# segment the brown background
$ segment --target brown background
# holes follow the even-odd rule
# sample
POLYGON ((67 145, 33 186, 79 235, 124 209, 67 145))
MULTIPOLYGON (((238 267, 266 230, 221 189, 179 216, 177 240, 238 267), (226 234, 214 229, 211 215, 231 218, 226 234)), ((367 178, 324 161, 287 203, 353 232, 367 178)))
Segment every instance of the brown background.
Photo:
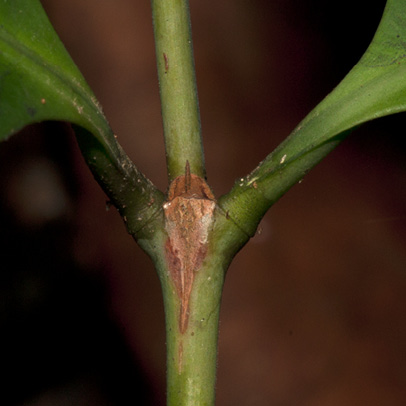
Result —
MULTIPOLYGON (((236 258, 227 275, 221 315, 217 400, 219 406, 405 405, 406 399, 406 175, 404 153, 404 115, 371 123, 356 132, 274 206, 261 223, 261 231, 236 258)), ((165 346, 162 302, 158 280, 149 261, 125 231, 115 210, 106 211, 104 196, 83 163, 68 128, 58 124, 45 124, 26 131, 0 147, 2 192, 3 256, 10 264, 4 271, 2 324, 5 367, 9 372, 4 388, 4 405, 164 405, 165 346), (41 197, 56 210, 54 215, 34 210, 41 197), (37 178, 29 176, 39 165, 43 170, 37 178), (45 183, 44 189, 26 187, 45 183)), ((371 39, 383 7, 383 2, 341 2, 337 5, 316 0, 306 2, 282 1, 194 1, 191 5, 196 64, 208 178, 217 196, 227 192, 235 180, 253 169, 338 82, 355 63, 371 39)), ((123 147, 141 170, 163 190, 167 187, 158 90, 149 2, 126 0, 43 0, 43 4, 63 41, 94 91, 123 147)))

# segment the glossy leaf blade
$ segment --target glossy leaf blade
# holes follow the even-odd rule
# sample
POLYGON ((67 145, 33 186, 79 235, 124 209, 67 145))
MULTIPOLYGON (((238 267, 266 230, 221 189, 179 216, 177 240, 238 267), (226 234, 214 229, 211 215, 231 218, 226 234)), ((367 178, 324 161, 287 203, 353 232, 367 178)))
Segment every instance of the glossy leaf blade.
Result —
POLYGON ((0 141, 29 124, 45 120, 63 120, 77 124, 92 132, 107 149, 114 149, 114 138, 111 130, 93 93, 87 84, 56 34, 38 0, 3 0, 0 5, 0 141))
POLYGON ((230 193, 222 197, 219 202, 224 211, 248 234, 252 235, 266 210, 313 167, 338 145, 341 140, 354 128, 368 121, 391 114, 406 111, 406 0, 388 0, 380 25, 369 47, 359 62, 333 91, 301 122, 287 139, 256 168, 251 174, 237 182, 230 193))
POLYGON ((96 179, 119 211, 125 222, 128 230, 136 238, 150 240, 152 236, 149 230, 160 226, 160 221, 156 218, 165 197, 135 166, 120 147, 93 93, 56 34, 38 0, 0 0, 0 141, 15 133, 26 125, 46 120, 61 120, 75 124, 76 136, 84 158, 96 179))

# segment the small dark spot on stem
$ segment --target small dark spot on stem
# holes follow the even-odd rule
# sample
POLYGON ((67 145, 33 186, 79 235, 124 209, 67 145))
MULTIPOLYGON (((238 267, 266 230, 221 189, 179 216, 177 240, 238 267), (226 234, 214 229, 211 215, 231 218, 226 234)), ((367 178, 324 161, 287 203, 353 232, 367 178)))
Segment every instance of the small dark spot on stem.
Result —
POLYGON ((163 53, 163 55, 165 66, 165 73, 167 73, 169 69, 169 59, 166 53, 163 53))

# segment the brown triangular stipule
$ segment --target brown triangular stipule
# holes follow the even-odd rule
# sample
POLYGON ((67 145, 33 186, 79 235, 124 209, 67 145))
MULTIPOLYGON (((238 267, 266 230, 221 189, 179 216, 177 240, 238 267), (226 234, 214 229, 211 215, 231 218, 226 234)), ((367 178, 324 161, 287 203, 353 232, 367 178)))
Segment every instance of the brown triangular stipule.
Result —
POLYGON ((173 180, 169 188, 167 201, 163 206, 165 218, 165 229, 168 237, 165 244, 166 259, 169 273, 180 300, 179 329, 181 334, 186 334, 188 327, 191 296, 196 272, 201 268, 208 250, 208 236, 213 223, 214 212, 216 204, 212 193, 205 180, 196 175, 191 173, 190 162, 186 161, 184 175, 179 176, 173 180))

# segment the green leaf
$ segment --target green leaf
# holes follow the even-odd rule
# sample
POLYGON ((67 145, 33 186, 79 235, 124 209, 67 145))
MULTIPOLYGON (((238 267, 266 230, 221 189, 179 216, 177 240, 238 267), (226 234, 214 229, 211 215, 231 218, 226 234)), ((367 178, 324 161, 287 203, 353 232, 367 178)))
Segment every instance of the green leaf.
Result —
POLYGON ((122 216, 130 233, 137 238, 150 238, 151 234, 149 230, 164 197, 137 169, 118 144, 96 98, 55 32, 38 0, 0 0, 0 141, 15 133, 26 125, 46 120, 60 120, 75 124, 77 139, 83 155, 93 174, 122 216))
POLYGON ((0 115, 0 140, 4 139, 29 124, 45 120, 64 120, 80 125, 96 135, 105 147, 114 148, 114 138, 111 130, 94 95, 70 57, 51 25, 39 1, 35 0, 3 0, 0 4, 0 115))
POLYGON ((406 111, 406 0, 388 0, 380 25, 370 45, 362 58, 337 87, 301 122, 287 139, 256 168, 251 174, 237 182, 229 194, 222 197, 219 202, 224 211, 247 233, 251 235, 255 232, 258 223, 267 209, 333 149, 356 127, 368 121, 391 114, 406 111))

